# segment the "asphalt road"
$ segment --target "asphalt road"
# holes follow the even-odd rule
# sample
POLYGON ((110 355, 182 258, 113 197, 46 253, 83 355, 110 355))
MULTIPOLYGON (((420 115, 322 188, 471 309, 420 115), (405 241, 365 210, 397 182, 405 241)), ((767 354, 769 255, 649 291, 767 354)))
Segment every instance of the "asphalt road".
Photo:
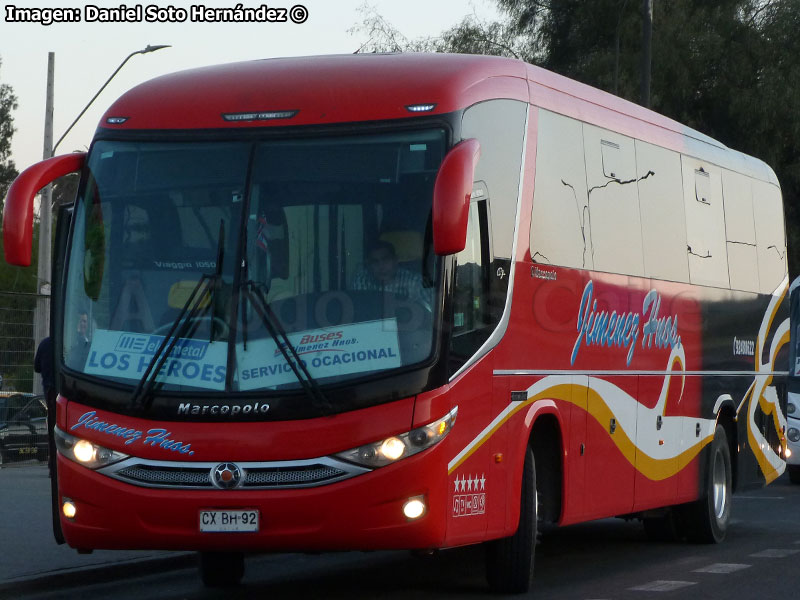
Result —
MULTIPOLYGON (((529 596, 542 600, 685 598, 755 600, 790 599, 796 597, 799 580, 795 565, 800 556, 800 486, 792 486, 785 476, 766 489, 734 496, 733 525, 724 544, 712 546, 677 543, 657 543, 647 540, 639 523, 611 519, 564 528, 548 534, 536 550, 536 588, 529 596)), ((248 557, 245 577, 238 589, 222 591, 204 589, 195 568, 137 569, 129 573, 124 564, 117 572, 81 570, 76 577, 62 577, 44 586, 31 579, 16 588, 0 588, 0 597, 25 599, 98 598, 132 599, 275 598, 488 598, 481 548, 455 549, 419 559, 403 552, 347 553, 316 555, 285 554, 248 557)))

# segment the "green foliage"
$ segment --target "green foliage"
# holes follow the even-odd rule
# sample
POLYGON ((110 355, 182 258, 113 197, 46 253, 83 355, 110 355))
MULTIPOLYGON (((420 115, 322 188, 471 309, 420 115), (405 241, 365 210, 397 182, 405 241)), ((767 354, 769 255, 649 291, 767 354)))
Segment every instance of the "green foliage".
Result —
POLYGON ((362 21, 349 30, 351 34, 365 37, 366 41, 357 49, 355 53, 410 52, 445 52, 473 54, 495 55, 522 58, 521 49, 517 45, 519 38, 508 23, 499 22, 483 23, 473 16, 469 16, 439 36, 410 39, 405 36, 371 7, 367 3, 358 9, 362 16, 362 21))
MULTIPOLYGON (((33 341, 32 337, 33 311, 36 303, 37 269, 35 258, 32 265, 24 268, 8 265, 5 260, 4 251, 0 243, 0 329, 4 332, 0 336, 0 373, 3 377, 3 390, 31 391, 33 376, 33 341)), ((9 85, 0 83, 0 203, 4 200, 9 187, 18 174, 11 157, 11 140, 15 131, 12 113, 17 107, 17 99, 9 85)), ((38 226, 34 223, 34 245, 38 236, 38 226)))
MULTIPOLYGON (((11 112, 17 108, 17 99, 9 85, 0 83, 0 200, 5 198, 9 186, 17 174, 14 163, 10 158, 11 150, 11 140, 14 132, 13 119, 11 112)), ((3 62, 0 59, 0 68, 3 62)))

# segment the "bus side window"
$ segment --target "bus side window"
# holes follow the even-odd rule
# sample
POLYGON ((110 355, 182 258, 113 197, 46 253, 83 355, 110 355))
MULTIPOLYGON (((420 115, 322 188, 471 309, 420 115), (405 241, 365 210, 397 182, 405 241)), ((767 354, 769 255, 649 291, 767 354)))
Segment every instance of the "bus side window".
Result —
POLYGON ((490 335, 496 323, 496 319, 490 310, 489 295, 490 275, 489 271, 490 259, 488 212, 486 201, 473 201, 470 206, 466 244, 465 249, 456 255, 455 286, 451 346, 451 372, 455 372, 465 361, 477 351, 490 335))

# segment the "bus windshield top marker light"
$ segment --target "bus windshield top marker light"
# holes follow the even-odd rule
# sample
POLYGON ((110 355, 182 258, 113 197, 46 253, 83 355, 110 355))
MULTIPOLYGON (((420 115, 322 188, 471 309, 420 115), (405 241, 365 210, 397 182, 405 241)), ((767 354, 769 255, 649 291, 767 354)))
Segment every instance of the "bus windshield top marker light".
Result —
POLYGON ((127 121, 129 117, 110 117, 105 120, 109 124, 121 124, 127 121))
POLYGON ((419 112, 430 112, 436 107, 436 103, 427 103, 429 104, 424 104, 406 105, 406 109, 410 112, 418 113, 419 112))
POLYGON ((294 117, 300 111, 296 110, 285 110, 283 111, 267 111, 240 113, 223 113, 222 118, 227 121, 231 122, 254 121, 268 120, 289 119, 294 117))

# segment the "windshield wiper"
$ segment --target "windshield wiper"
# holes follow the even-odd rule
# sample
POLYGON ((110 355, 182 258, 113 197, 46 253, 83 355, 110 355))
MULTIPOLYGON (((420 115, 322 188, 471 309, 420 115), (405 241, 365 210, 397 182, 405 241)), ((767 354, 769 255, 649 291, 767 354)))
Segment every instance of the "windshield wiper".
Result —
POLYGON ((150 361, 148 366, 133 392, 129 401, 129 405, 134 408, 138 403, 143 409, 147 410, 152 402, 152 392, 157 380, 158 374, 180 339, 185 336, 205 298, 208 293, 210 297, 210 305, 212 316, 209 326, 211 330, 209 343, 213 342, 213 328, 214 292, 218 286, 221 279, 222 263, 224 256, 224 220, 221 219, 217 252, 217 261, 215 273, 210 275, 204 273, 193 289, 150 361))
POLYGON ((333 414, 333 406, 322 390, 318 382, 310 373, 291 342, 285 330, 270 306, 263 289, 264 284, 251 280, 242 283, 246 295, 256 311, 307 395, 315 406, 325 414, 333 414))
POLYGON ((211 288, 216 285, 219 276, 215 274, 211 275, 203 274, 195 286, 180 312, 151 359, 146 370, 130 398, 129 405, 134 408, 138 403, 144 409, 148 409, 151 402, 150 397, 157 378, 157 374, 161 369, 177 343, 186 333, 204 298, 211 288), (205 282, 206 286, 201 294, 197 294, 205 282), (157 373, 151 377, 152 372, 157 373))

